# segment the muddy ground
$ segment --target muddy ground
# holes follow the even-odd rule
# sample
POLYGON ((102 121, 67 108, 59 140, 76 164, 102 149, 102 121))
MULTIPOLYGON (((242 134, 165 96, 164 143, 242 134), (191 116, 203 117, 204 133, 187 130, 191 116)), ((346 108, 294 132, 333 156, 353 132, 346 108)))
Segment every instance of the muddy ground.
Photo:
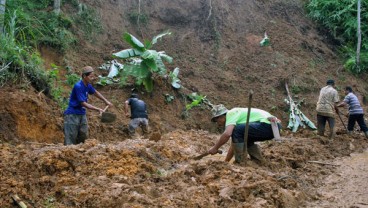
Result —
POLYGON ((250 160, 245 167, 223 161, 229 144, 221 148, 225 153, 206 157, 196 162, 193 157, 207 151, 219 138, 219 134, 203 130, 194 130, 181 129, 171 130, 158 126, 166 124, 153 119, 150 135, 142 135, 139 130, 136 137, 132 138, 127 136, 124 130, 128 121, 121 115, 115 123, 108 124, 100 122, 98 117, 90 111, 88 115, 91 124, 90 137, 85 144, 63 147, 62 120, 58 110, 54 110, 48 99, 32 91, 12 90, 2 91, 2 110, 7 119, 2 120, 3 136, 0 145, 1 168, 0 204, 4 207, 12 207, 12 195, 17 194, 29 207, 222 207, 226 206, 235 207, 364 207, 366 191, 364 187, 366 151, 368 142, 360 132, 356 131, 352 136, 345 134, 342 124, 338 122, 338 134, 334 140, 318 136, 311 129, 301 129, 295 134, 284 128, 281 141, 268 141, 260 144, 267 162, 262 165, 250 160), (47 137, 49 131, 57 132, 52 138, 47 137), (11 120, 19 122, 15 126, 11 120))

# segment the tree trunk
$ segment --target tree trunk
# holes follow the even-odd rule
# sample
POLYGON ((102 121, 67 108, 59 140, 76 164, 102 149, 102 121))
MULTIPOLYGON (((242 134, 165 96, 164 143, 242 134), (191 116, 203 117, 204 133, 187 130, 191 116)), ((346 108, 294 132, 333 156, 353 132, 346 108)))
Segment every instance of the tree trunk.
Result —
POLYGON ((6 0, 0 0, 0 33, 1 35, 4 31, 4 19, 6 4, 6 0))
POLYGON ((54 13, 58 15, 60 14, 61 0, 54 0, 54 13))
POLYGON ((360 71, 360 56, 361 40, 361 21, 360 17, 361 9, 361 0, 358 0, 357 5, 357 33, 358 39, 357 44, 356 61, 356 66, 358 70, 358 74, 360 71))

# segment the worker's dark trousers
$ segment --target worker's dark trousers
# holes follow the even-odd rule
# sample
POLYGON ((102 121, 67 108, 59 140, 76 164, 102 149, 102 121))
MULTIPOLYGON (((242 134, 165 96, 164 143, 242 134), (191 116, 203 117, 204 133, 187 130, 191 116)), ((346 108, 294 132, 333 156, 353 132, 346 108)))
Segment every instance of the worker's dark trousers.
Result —
MULTIPOLYGON (((248 139, 247 144, 248 147, 254 144, 254 142, 261 141, 270 140, 274 138, 273 132, 272 129, 271 124, 259 122, 251 122, 253 123, 249 123, 248 135, 248 139)), ((245 124, 239 124, 235 126, 235 127, 232 134, 232 142, 235 143, 244 143, 245 124)), ((278 122, 278 126, 281 130, 281 126, 278 122)))
MULTIPOLYGON (((247 146, 249 155, 256 158, 256 159, 260 159, 261 155, 261 153, 258 145, 255 144, 255 142, 260 141, 270 140, 274 138, 273 132, 272 129, 271 124, 264 123, 258 122, 251 122, 253 123, 249 123, 248 136, 247 146)), ((238 124, 240 125, 236 125, 233 131, 232 136, 232 143, 234 154, 236 164, 237 163, 244 161, 243 158, 244 142, 245 124, 238 124)), ((278 126, 280 130, 281 128, 281 124, 278 123, 278 126)))
POLYGON ((368 129, 365 123, 364 118, 364 114, 351 114, 350 116, 349 114, 348 125, 348 131, 353 131, 355 123, 356 121, 360 127, 361 131, 366 132, 368 131, 368 129))
POLYGON ((326 121, 329 123, 330 130, 330 134, 329 137, 332 138, 334 137, 335 132, 334 128, 335 124, 335 118, 326 116, 320 115, 317 114, 317 125, 318 135, 323 136, 324 136, 326 121))

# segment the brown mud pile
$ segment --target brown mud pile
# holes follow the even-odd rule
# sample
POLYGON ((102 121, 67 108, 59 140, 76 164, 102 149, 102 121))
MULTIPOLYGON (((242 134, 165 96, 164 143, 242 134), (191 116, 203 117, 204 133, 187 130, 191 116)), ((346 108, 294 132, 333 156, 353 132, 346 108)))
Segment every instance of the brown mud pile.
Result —
POLYGON ((246 167, 223 162, 224 155, 215 155, 206 157, 198 161, 193 160, 192 157, 204 152, 216 141, 217 136, 205 131, 187 131, 177 130, 164 135, 156 142, 143 137, 117 142, 102 142, 92 139, 81 145, 67 146, 60 144, 35 143, 27 142, 15 145, 4 143, 0 143, 1 173, 0 204, 4 207, 11 207, 11 195, 18 194, 25 203, 33 207, 42 207, 48 204, 57 207, 225 207, 296 207, 305 206, 306 201, 314 201, 323 196, 318 190, 324 178, 334 172, 335 167, 327 164, 336 157, 347 156, 353 151, 362 152, 368 145, 361 135, 348 136, 343 134, 332 140, 315 136, 313 132, 306 131, 297 137, 284 134, 282 142, 270 141, 261 144, 267 163, 261 166, 251 160, 246 167))

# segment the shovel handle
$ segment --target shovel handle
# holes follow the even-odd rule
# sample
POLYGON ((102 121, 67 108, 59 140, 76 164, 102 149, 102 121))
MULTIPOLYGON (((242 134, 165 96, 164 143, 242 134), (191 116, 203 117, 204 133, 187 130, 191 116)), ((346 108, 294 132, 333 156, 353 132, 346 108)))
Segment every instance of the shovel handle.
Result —
POLYGON ((103 109, 104 113, 109 107, 109 105, 108 105, 103 109))

